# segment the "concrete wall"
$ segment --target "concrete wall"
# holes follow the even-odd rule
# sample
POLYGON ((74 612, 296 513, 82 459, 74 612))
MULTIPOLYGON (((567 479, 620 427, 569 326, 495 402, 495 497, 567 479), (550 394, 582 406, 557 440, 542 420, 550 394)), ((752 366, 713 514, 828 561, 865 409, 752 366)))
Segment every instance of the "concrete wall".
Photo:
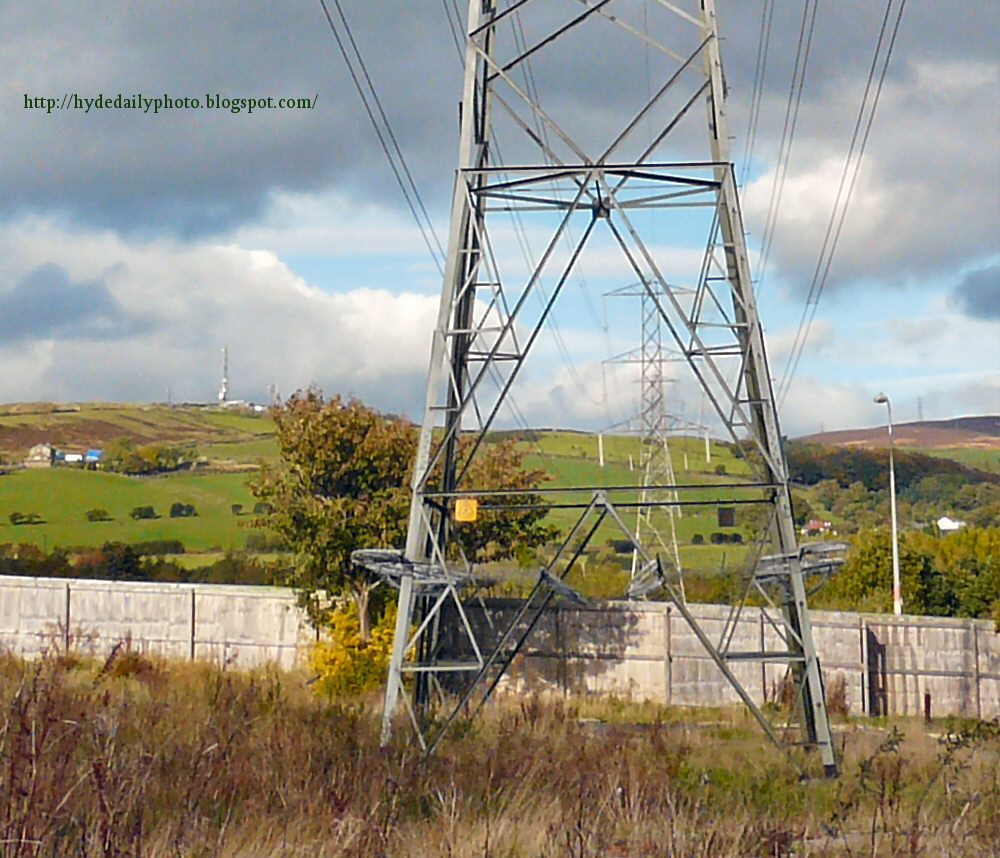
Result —
POLYGON ((22 655, 35 655, 44 651, 70 647, 103 656, 119 641, 129 639, 138 650, 170 657, 227 661, 244 668, 272 661, 285 669, 293 667, 305 645, 316 638, 300 613, 291 590, 276 588, 146 583, 0 576, 0 646, 22 655))
MULTIPOLYGON (((172 657, 229 661, 242 668, 272 662, 288 669, 295 665, 315 635, 296 606, 293 592, 282 588, 136 583, 0 576, 0 647, 28 656, 68 645, 101 656, 120 640, 130 638, 135 648, 172 657)), ((841 681, 851 713, 921 714, 925 692, 930 693, 933 714, 989 718, 1000 715, 1000 638, 990 622, 813 611, 814 632, 829 692, 841 681)), ((513 664, 510 682, 516 687, 546 688, 561 693, 608 693, 681 705, 726 705, 739 701, 675 608, 663 603, 620 603, 601 608, 558 605, 541 617, 524 654, 513 664)), ((748 607, 735 627, 732 649, 759 650, 774 646, 775 632, 763 610, 748 607)), ((772 700, 781 683, 782 667, 738 662, 734 670, 757 701, 772 700)), ((498 601, 466 607, 486 646, 491 635, 483 609, 500 625, 510 603, 498 601)), ((730 610, 724 606, 691 604, 692 612, 711 638, 718 639, 730 610)))
MULTIPOLYGON (((922 715, 925 694, 930 693, 932 714, 985 718, 1000 716, 1000 638, 991 622, 939 618, 812 611, 811 616, 828 695, 840 684, 850 713, 922 715)), ((740 701, 675 607, 662 603, 621 603, 602 608, 584 608, 562 604, 545 612, 523 652, 513 663, 507 687, 576 694, 603 693, 686 706, 714 706, 736 704, 740 701)), ((776 631, 763 608, 745 608, 733 630, 730 651, 756 651, 780 649, 776 631)), ((779 695, 785 667, 737 661, 730 666, 753 698, 762 703, 779 695)), ((731 611, 727 606, 690 604, 691 612, 711 640, 718 641, 731 611)), ((492 623, 502 628, 504 615, 513 609, 509 603, 497 599, 486 604, 492 623)), ((466 606, 475 629, 488 628, 482 605, 466 606)))

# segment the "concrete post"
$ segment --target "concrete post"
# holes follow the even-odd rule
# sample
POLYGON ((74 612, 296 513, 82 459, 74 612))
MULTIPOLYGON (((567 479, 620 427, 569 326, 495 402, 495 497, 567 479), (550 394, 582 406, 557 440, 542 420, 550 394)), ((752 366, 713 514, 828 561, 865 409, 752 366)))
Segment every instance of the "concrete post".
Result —
POLYGON ((672 632, 671 611, 670 604, 665 604, 665 673, 666 699, 667 705, 672 705, 672 632))
POLYGON ((974 618, 970 622, 973 635, 973 678, 975 691, 976 711, 976 715, 977 719, 982 720, 981 681, 979 658, 978 626, 974 618))
POLYGON ((860 628, 860 652, 861 684, 861 706, 863 714, 870 715, 869 696, 870 692, 868 670, 867 621, 863 618, 859 618, 860 628))
POLYGON ((190 647, 189 652, 190 660, 195 660, 196 654, 196 591, 193 587, 191 591, 190 610, 190 647))
POLYGON ((64 623, 64 650, 67 655, 71 644, 71 585, 67 582, 65 586, 65 600, 64 623))

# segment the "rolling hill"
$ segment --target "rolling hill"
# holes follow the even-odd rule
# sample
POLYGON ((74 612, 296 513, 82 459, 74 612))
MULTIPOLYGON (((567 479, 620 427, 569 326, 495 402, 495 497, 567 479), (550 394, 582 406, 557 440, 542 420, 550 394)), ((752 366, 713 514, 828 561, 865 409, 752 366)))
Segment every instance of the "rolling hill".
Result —
MULTIPOLYGON (((894 443, 900 446, 930 450, 946 448, 975 448, 1000 450, 1000 416, 988 415, 955 418, 947 420, 925 421, 897 424, 893 426, 894 443)), ((848 446, 883 447, 888 445, 888 435, 885 425, 871 428, 833 431, 814 434, 797 439, 804 442, 820 444, 824 446, 848 446)))

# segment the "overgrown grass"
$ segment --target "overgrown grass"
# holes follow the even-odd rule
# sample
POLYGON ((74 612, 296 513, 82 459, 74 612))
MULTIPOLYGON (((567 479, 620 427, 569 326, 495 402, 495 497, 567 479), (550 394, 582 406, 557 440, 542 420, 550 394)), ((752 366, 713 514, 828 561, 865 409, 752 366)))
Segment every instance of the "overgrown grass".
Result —
POLYGON ((304 685, 303 676, 268 670, 243 674, 206 665, 158 662, 121 648, 107 662, 86 662, 63 654, 28 663, 9 656, 0 660, 0 855, 9 856, 77 855, 211 856, 612 856, 969 855, 990 854, 1000 840, 1000 739, 995 725, 964 725, 962 734, 940 742, 913 724, 902 734, 852 728, 842 736, 845 774, 840 782, 801 781, 739 713, 716 714, 708 725, 702 712, 687 720, 659 707, 506 698, 444 743, 435 757, 423 765, 402 728, 391 748, 379 749, 375 701, 327 702, 304 685))

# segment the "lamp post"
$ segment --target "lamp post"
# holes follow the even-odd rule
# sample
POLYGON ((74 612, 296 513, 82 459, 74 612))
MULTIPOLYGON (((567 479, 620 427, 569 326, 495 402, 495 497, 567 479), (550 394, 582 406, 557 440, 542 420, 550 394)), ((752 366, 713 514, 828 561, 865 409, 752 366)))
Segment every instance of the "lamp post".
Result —
POLYGON ((892 417, 891 404, 887 395, 880 393, 874 399, 875 404, 886 404, 888 417, 889 457, 890 496, 892 548, 893 582, 893 606, 894 614, 898 616, 902 614, 902 603, 898 543, 898 532, 894 470, 892 430, 892 417))

